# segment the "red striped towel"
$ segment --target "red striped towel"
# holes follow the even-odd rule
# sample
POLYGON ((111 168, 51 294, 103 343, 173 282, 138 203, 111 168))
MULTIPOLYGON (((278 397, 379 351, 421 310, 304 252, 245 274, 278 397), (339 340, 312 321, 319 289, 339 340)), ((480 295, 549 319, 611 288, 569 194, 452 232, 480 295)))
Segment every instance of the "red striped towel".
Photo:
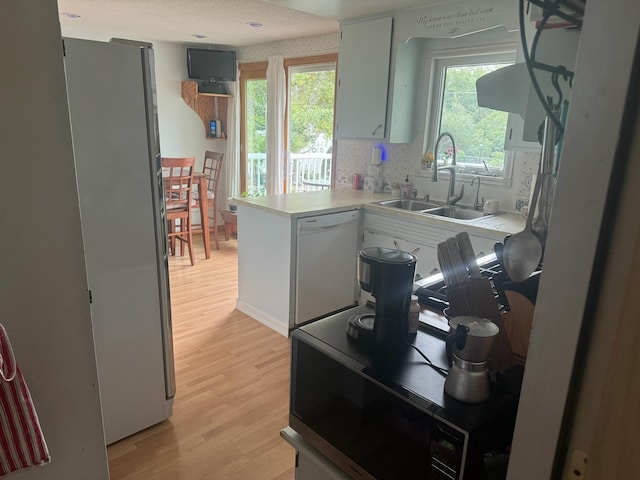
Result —
POLYGON ((22 469, 44 464, 51 461, 47 447, 30 394, 22 374, 16 362, 5 328, 0 324, 0 476, 22 469))

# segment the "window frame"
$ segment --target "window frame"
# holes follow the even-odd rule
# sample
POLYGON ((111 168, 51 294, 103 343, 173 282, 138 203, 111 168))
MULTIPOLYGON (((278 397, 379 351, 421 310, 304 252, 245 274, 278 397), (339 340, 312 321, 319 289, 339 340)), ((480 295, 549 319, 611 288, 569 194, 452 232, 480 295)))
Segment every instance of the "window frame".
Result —
MULTIPOLYGON (((439 129, 442 112, 442 106, 445 72, 446 67, 493 63, 516 62, 516 57, 518 45, 514 43, 507 43, 487 46, 459 48, 436 51, 430 56, 430 80, 426 119, 423 143, 423 152, 433 152, 439 129)), ((481 175, 483 184, 507 187, 511 187, 513 173, 514 151, 506 150, 502 176, 481 175)), ((457 173, 459 179, 469 181, 478 174, 464 173, 457 173)), ((449 172, 445 170, 439 174, 444 179, 448 178, 449 172)), ((508 124, 505 129, 505 139, 507 131, 508 124)))
MULTIPOLYGON (((269 62, 263 61, 258 62, 239 63, 238 68, 240 72, 239 81, 240 109, 240 130, 239 134, 240 148, 240 166, 239 170, 240 178, 240 187, 242 192, 246 191, 247 158, 246 145, 246 80, 267 80, 266 70, 269 62)), ((335 101, 337 92, 337 63, 338 53, 333 53, 289 58, 284 58, 284 67, 288 92, 289 92, 289 74, 291 67, 307 67, 311 70, 317 69, 317 66, 327 66, 332 65, 335 70, 336 80, 334 87, 334 117, 331 168, 331 187, 335 188, 336 166, 336 146, 335 127, 336 117, 335 113, 336 107, 335 101)), ((284 120, 284 124, 277 127, 283 129, 283 136, 286 147, 283 162, 288 162, 288 151, 289 93, 287 94, 287 103, 286 107, 287 113, 284 120)), ((285 191, 287 190, 286 177, 285 179, 285 191)))
MULTIPOLYGON (((335 188, 335 184, 337 164, 336 152, 337 148, 335 131, 336 113, 337 82, 338 78, 338 53, 325 54, 309 56, 289 58, 284 60, 285 71, 287 87, 287 100, 284 131, 284 140, 286 148, 285 163, 289 160, 289 118, 290 80, 290 76, 292 69, 299 71, 315 71, 332 67, 335 71, 334 94, 334 102, 333 109, 334 113, 333 134, 331 153, 331 177, 330 182, 331 188, 335 188)), ((288 191, 289 186, 285 182, 285 191, 288 191)))
POLYGON ((240 176, 240 191, 245 192, 247 188, 247 163, 246 138, 246 130, 245 126, 246 118, 246 110, 247 95, 246 82, 250 80, 266 80, 266 71, 268 64, 267 62, 254 62, 250 63, 239 64, 238 67, 240 74, 239 80, 240 84, 240 133, 239 137, 240 145, 240 166, 239 170, 240 176))

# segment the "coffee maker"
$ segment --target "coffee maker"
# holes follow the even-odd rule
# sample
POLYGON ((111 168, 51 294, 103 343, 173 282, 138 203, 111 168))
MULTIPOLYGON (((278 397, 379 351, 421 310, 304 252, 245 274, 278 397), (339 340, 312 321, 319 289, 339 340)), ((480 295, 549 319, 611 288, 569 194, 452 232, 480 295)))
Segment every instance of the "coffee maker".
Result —
POLYGON ((360 286, 363 290, 372 294, 375 299, 375 313, 373 317, 356 319, 356 322, 370 329, 371 333, 369 342, 374 350, 383 351, 393 350, 405 346, 408 340, 408 317, 417 257, 409 253, 392 249, 377 247, 362 249, 358 256, 358 278, 360 286))
POLYGON ((450 319, 449 324, 452 332, 446 339, 447 356, 450 367, 444 386, 445 392, 457 400, 467 403, 480 403, 486 401, 490 394, 489 379, 487 364, 492 344, 499 331, 499 327, 488 319, 470 316, 461 316, 450 319))

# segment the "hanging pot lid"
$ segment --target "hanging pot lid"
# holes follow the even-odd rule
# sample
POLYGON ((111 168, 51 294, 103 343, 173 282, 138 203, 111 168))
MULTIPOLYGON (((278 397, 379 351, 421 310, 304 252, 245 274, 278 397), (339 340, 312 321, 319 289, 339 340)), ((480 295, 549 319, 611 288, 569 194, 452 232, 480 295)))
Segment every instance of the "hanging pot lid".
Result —
POLYGON ((450 328, 455 331, 459 325, 464 325, 469 329, 467 333, 468 336, 481 337, 492 337, 498 334, 499 328, 496 324, 487 319, 478 317, 468 316, 453 317, 449 322, 450 328))

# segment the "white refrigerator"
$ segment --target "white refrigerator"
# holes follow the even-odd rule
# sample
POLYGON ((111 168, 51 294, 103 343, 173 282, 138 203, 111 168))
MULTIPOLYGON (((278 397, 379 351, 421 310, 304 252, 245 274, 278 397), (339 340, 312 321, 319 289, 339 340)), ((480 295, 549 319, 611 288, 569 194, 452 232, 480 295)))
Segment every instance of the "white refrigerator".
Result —
POLYGON ((153 50, 147 46, 68 39, 64 40, 67 87, 91 308, 106 443, 109 444, 164 420, 171 415, 175 387, 165 221, 155 93, 153 50))

